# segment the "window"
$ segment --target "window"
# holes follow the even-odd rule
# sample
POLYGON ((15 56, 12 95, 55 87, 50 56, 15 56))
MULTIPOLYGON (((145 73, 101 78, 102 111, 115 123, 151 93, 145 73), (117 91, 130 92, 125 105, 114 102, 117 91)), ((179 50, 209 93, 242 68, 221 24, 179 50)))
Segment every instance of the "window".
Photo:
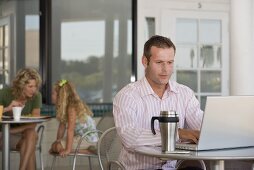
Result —
POLYGON ((105 103, 112 102, 112 99, 118 90, 131 81, 132 67, 132 20, 131 16, 132 6, 131 1, 118 0, 108 1, 96 1, 86 0, 82 1, 76 0, 71 1, 71 3, 67 0, 53 0, 52 3, 52 83, 62 78, 68 79, 74 83, 77 89, 79 94, 84 101, 91 103, 105 103))
POLYGON ((10 0, 8 1, 1 1, 0 4, 0 67, 0 84, 2 88, 5 85, 10 85, 12 80, 15 76, 17 71, 22 68, 27 67, 33 67, 39 70, 39 6, 39 0, 10 0))
POLYGON ((184 84, 193 89, 196 95, 201 102, 201 107, 203 110, 205 106, 206 96, 211 95, 222 95, 222 70, 224 63, 222 63, 222 27, 221 20, 215 19, 184 18, 176 18, 176 44, 177 48, 175 68, 176 72, 176 80, 180 83, 184 84))
POLYGON ((9 43, 9 23, 7 18, 3 19, 0 19, 0 88, 3 88, 7 83, 8 85, 10 81, 9 72, 10 68, 9 59, 10 61, 9 52, 10 48, 9 43))
POLYGON ((25 59, 25 65, 28 67, 32 67, 37 69, 38 71, 39 69, 39 16, 37 15, 26 15, 25 18, 25 59))

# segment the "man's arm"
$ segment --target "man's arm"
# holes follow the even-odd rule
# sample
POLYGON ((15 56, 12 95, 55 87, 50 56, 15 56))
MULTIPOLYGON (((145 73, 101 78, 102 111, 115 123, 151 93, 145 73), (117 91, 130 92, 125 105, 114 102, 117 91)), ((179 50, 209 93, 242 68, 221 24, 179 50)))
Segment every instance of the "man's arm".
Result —
POLYGON ((193 92, 192 94, 189 101, 188 101, 186 109, 185 122, 186 124, 184 125, 185 129, 178 129, 179 138, 182 140, 190 140, 196 143, 197 143, 199 138, 201 125, 203 116, 203 112, 200 108, 200 106, 199 102, 196 98, 193 92))
POLYGON ((157 145, 161 144, 161 139, 159 131, 156 135, 152 134, 150 127, 141 127, 145 124, 142 121, 149 119, 149 126, 150 124, 150 118, 139 117, 138 112, 137 106, 143 105, 136 100, 132 99, 130 96, 126 95, 120 95, 122 96, 118 96, 114 99, 113 108, 114 106, 113 111, 115 121, 115 125, 117 128, 119 134, 125 147, 129 149, 133 149, 139 146, 150 145, 157 145))

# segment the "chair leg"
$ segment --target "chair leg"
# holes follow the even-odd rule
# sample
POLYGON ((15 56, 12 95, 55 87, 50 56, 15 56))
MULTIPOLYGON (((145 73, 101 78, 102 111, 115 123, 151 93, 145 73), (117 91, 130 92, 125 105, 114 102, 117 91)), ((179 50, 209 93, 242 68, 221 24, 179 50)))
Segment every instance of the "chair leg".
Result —
POLYGON ((89 162, 89 169, 92 170, 91 158, 89 157, 88 156, 89 162))
POLYGON ((44 169, 43 157, 41 149, 39 147, 38 151, 39 153, 39 157, 41 170, 45 170, 44 169))
POLYGON ((44 169, 43 156, 41 150, 39 154, 40 156, 40 160, 41 170, 45 170, 44 169))
POLYGON ((56 156, 53 156, 53 162, 52 160, 51 170, 53 170, 56 159, 56 156))
POLYGON ((75 170, 76 164, 76 158, 77 160, 76 154, 73 159, 73 165, 72 170, 75 170))

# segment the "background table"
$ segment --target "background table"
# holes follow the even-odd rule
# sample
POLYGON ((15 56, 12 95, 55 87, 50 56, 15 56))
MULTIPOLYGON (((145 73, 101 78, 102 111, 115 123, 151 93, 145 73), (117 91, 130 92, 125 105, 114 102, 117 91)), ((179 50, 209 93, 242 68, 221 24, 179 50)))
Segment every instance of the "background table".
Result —
MULTIPOLYGON (((178 150, 174 153, 162 153, 160 147, 146 146, 141 146, 143 147, 136 148, 135 151, 136 152, 144 155, 156 157, 163 160, 210 160, 212 164, 211 169, 214 170, 224 170, 224 160, 254 160, 254 147, 246 148, 225 149, 221 150, 203 151, 191 151, 187 153, 177 153, 177 151, 181 152, 181 150, 178 150)), ((252 165, 252 169, 254 170, 254 165, 252 165)))
POLYGON ((9 144, 10 134, 10 124, 16 124, 35 123, 39 123, 47 121, 51 118, 50 117, 46 117, 44 118, 39 118, 27 119, 23 118, 19 120, 21 121, 15 121, 11 118, 4 119, 3 117, 2 121, 0 118, 0 122, 2 125, 2 138, 3 142, 2 155, 2 170, 10 170, 10 148, 9 144))

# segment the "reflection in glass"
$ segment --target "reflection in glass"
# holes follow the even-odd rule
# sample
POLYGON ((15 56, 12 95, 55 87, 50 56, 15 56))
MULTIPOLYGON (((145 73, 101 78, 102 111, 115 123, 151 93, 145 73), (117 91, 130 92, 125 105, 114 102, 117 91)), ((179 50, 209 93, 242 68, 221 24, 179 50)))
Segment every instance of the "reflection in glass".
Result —
POLYGON ((197 71, 183 70, 178 70, 177 73, 177 82, 185 85, 192 89, 195 92, 197 92, 198 87, 197 86, 197 71))
POLYGON ((61 77, 70 80, 78 86, 79 95, 85 100, 87 101, 90 95, 96 98, 103 94, 101 94, 103 86, 103 78, 102 65, 104 61, 105 43, 105 21, 76 21, 74 22, 63 22, 61 25, 61 36, 62 34, 61 43, 61 77), (82 89, 90 89, 88 90, 80 90, 82 89), (97 36, 90 36, 95 35, 95 31, 97 36))
POLYGON ((125 85, 130 82, 132 65, 132 19, 131 14, 132 8, 131 1, 117 0, 101 2, 102 1, 75 0, 71 1, 71 8, 65 5, 70 4, 69 0, 53 0, 51 6, 59 8, 52 8, 52 53, 53 57, 52 64, 52 82, 54 82, 60 78, 65 78, 71 80, 75 85, 81 98, 87 102, 90 103, 112 102, 112 99, 119 90, 125 85))
POLYGON ((203 45, 200 50, 200 60, 199 64, 201 68, 220 68, 222 67, 221 58, 221 48, 220 46, 204 45, 203 45))
POLYGON ((4 62, 4 68, 6 69, 10 67, 9 65, 9 61, 7 59, 9 56, 9 49, 7 48, 6 47, 3 51, 3 55, 5 59, 4 62))
POLYGON ((39 16, 37 15, 26 15, 25 18, 25 45, 26 51, 25 49, 26 55, 25 54, 26 61, 26 66, 30 67, 39 68, 39 16))
POLYGON ((3 44, 3 28, 4 27, 0 26, 0 48, 2 48, 3 44))
POLYGON ((7 85, 10 81, 9 72, 9 52, 8 54, 9 46, 8 48, 9 39, 8 41, 9 35, 8 37, 9 32, 8 32, 9 30, 7 25, 4 25, 0 26, 0 89, 7 85))
POLYGON ((177 19, 176 22, 176 42, 179 43, 197 43, 197 31, 198 26, 197 28, 198 23, 197 19, 177 19))
POLYGON ((207 92, 220 93, 221 91, 221 71, 201 71, 201 92, 207 92))
POLYGON ((200 28, 199 26, 200 33, 199 38, 201 43, 221 43, 221 21, 219 20, 200 20, 200 28))
POLYGON ((181 46, 179 45, 177 49, 175 60, 176 66, 176 68, 197 68, 197 48, 194 46, 181 46))
POLYGON ((0 69, 2 69, 3 64, 2 60, 3 62, 3 56, 2 58, 3 54, 3 51, 1 47, 0 48, 0 69))
POLYGON ((4 27, 4 42, 5 40, 4 44, 5 46, 9 46, 9 33, 8 35, 9 31, 9 27, 10 26, 6 25, 4 27))
POLYGON ((145 20, 146 20, 145 35, 146 39, 148 39, 152 36, 155 35, 155 18, 153 17, 146 17, 145 20))

